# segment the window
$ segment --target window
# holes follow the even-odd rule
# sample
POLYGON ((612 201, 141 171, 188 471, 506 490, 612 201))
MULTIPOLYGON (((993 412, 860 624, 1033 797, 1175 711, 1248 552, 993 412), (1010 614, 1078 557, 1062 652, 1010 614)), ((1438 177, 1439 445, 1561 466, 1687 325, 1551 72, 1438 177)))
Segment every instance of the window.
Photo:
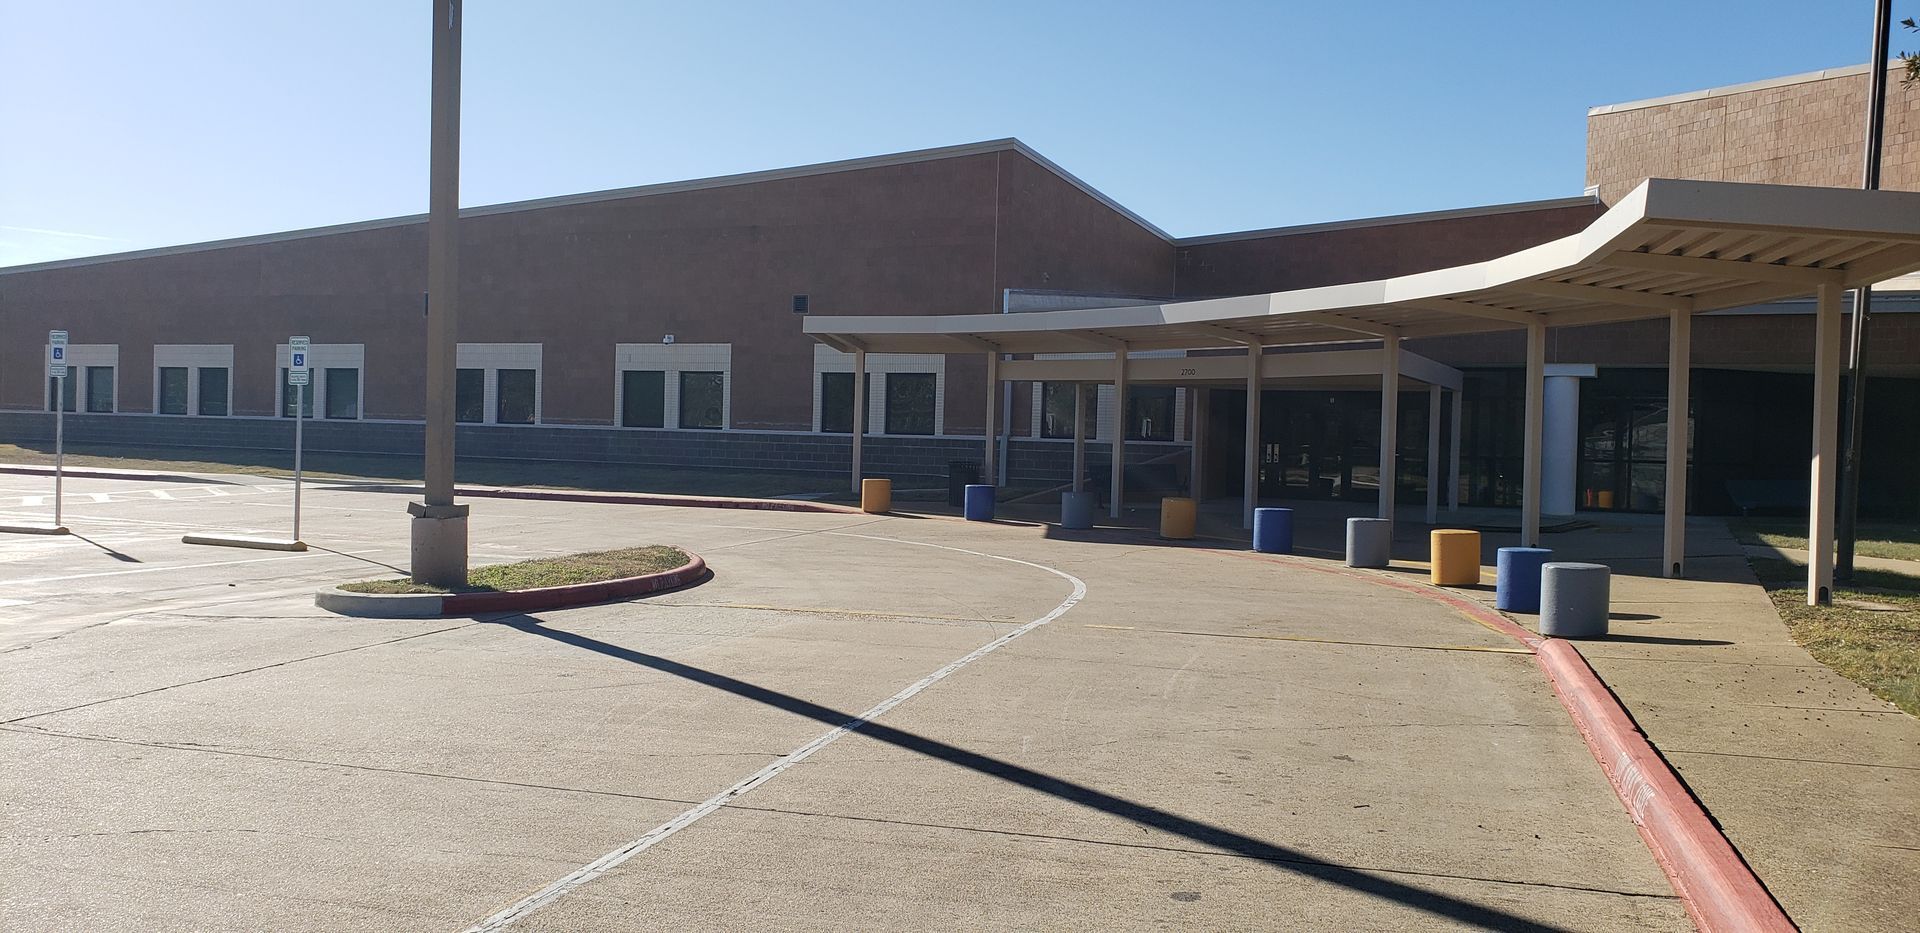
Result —
MULTIPOLYGON (((1070 438, 1074 436, 1073 417, 1075 406, 1075 384, 1048 382, 1041 384, 1041 436, 1048 438, 1070 438)), ((1086 394, 1083 416, 1085 437, 1093 438, 1098 434, 1097 425, 1098 412, 1097 393, 1089 390, 1086 394)))
POLYGON ((325 376, 325 416, 329 419, 358 419, 360 409, 360 372, 358 368, 328 368, 324 370, 325 376))
POLYGON ((85 377, 87 381, 86 402, 86 411, 93 413, 109 413, 114 411, 114 388, 115 368, 111 366, 86 366, 85 377))
POLYGON ((886 375, 885 428, 886 434, 929 435, 935 433, 936 379, 933 373, 890 373, 886 375))
POLYGON ((484 400, 485 370, 476 368, 459 368, 456 373, 455 421, 465 423, 479 423, 484 421, 485 404, 484 400))
MULTIPOLYGON (((820 431, 827 433, 852 433, 855 405, 853 394, 853 374, 849 372, 833 373, 821 373, 821 416, 820 431)), ((872 373, 866 373, 862 396, 862 405, 870 393, 872 373)), ((867 423, 866 430, 871 433, 873 425, 867 423)))
POLYGON ((290 373, 289 369, 283 367, 280 371, 283 388, 281 417, 294 417, 296 398, 300 401, 302 417, 313 418, 314 386, 310 384, 305 386, 295 386, 289 383, 290 373))
POLYGON ((1175 415, 1175 388, 1166 386, 1142 386, 1129 388, 1127 403, 1127 436, 1129 440, 1169 441, 1173 439, 1175 415))
POLYGON ((683 428, 720 429, 724 427, 724 374, 720 372, 689 372, 680 372, 680 409, 679 426, 683 428))
POLYGON ((537 381, 535 369, 499 369, 497 373, 497 399, 496 422, 503 424, 533 424, 536 420, 537 381))
POLYGON ((230 370, 226 367, 200 367, 197 372, 198 384, 198 398, 197 413, 204 416, 225 416, 230 413, 229 400, 230 370))
POLYGON ((623 371, 621 390, 622 425, 628 427, 660 428, 664 426, 665 396, 665 371, 639 371, 623 371))
POLYGON ((792 309, 795 314, 809 314, 809 296, 805 294, 794 294, 792 302, 792 309))
POLYGON ((49 376, 49 411, 54 410, 52 400, 56 398, 61 399, 63 409, 68 412, 76 412, 76 391, 78 375, 75 371, 76 367, 70 367, 68 377, 57 379, 49 376))
POLYGON ((184 367, 161 367, 158 372, 159 399, 158 414, 183 415, 188 414, 189 402, 189 370, 184 367))

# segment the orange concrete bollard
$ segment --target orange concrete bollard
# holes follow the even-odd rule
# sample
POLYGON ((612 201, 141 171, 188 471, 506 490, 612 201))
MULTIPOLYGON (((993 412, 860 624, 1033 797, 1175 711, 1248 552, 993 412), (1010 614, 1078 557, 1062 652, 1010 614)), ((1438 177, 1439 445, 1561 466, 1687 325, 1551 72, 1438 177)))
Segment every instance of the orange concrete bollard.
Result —
POLYGON ((1168 497, 1162 499, 1160 536, 1164 539, 1182 540, 1194 538, 1197 519, 1197 505, 1195 499, 1182 497, 1168 497))
POLYGON ((1430 534, 1430 583, 1441 586, 1477 585, 1481 579, 1481 535, 1475 530, 1435 529, 1430 534))
POLYGON ((883 514, 891 511, 891 480, 882 478, 866 478, 861 481, 861 508, 864 513, 883 514))

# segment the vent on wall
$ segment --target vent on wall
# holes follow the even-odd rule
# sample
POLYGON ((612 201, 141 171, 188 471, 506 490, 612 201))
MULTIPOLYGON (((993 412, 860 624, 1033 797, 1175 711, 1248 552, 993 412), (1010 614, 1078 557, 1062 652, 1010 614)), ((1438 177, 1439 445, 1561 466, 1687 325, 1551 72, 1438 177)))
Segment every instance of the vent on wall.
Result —
POLYGON ((798 314, 807 314, 809 311, 809 296, 805 294, 796 294, 792 296, 792 312, 798 314))

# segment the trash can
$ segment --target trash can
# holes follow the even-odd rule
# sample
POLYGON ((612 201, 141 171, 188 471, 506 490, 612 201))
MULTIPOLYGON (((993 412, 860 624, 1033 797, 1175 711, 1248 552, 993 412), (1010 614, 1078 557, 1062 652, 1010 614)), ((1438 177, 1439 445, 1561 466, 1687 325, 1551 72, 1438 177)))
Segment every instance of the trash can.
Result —
POLYGON ((1291 554, 1293 547, 1292 509, 1264 507, 1254 509, 1253 550, 1260 553, 1291 554))
POLYGON ((965 487, 963 491, 964 501, 964 518, 969 521, 992 522, 995 516, 995 486, 980 484, 973 484, 965 487))
POLYGON ((979 461, 963 460, 953 460, 948 462, 948 505, 955 507, 963 507, 965 503, 965 487, 980 483, 980 465, 979 461))
POLYGON ((878 478, 864 478, 861 487, 861 508, 863 512, 874 514, 885 514, 890 512, 892 493, 890 479, 878 478))

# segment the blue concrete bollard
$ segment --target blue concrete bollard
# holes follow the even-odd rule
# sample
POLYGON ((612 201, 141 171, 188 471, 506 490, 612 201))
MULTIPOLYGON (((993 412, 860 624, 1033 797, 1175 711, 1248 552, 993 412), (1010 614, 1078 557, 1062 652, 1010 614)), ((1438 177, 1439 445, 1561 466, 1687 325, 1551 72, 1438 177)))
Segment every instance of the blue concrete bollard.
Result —
POLYGON ((989 522, 994 520, 996 487, 989 485, 966 485, 964 492, 964 516, 965 520, 989 522))
POLYGON ((1608 632, 1610 569, 1603 565, 1589 563, 1549 562, 1542 566, 1541 610, 1539 620, 1540 634, 1553 637, 1579 638, 1604 636, 1608 632))
POLYGON ((1346 564, 1351 567, 1382 568, 1389 566, 1391 550, 1391 523, 1388 519, 1368 518, 1348 518, 1347 523, 1346 552, 1346 564))
POLYGON ((1253 551, 1261 553, 1291 554, 1294 542, 1292 509, 1268 507, 1254 509, 1253 532, 1253 551))
POLYGON ((1091 492, 1069 492, 1062 494, 1062 512, 1060 524, 1062 528, 1074 530, 1092 529, 1098 498, 1091 492))
POLYGON ((1497 552, 1496 587, 1495 605, 1497 609, 1518 612, 1534 613, 1540 610, 1542 577, 1541 568, 1552 555, 1551 549, 1524 547, 1501 547, 1497 552))

